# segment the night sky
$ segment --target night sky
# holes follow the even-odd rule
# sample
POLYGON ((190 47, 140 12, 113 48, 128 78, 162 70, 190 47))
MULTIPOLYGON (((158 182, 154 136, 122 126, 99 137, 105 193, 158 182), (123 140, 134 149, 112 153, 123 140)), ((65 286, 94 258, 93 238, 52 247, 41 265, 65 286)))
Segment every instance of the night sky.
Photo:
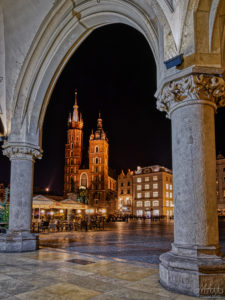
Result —
MULTIPOLYGON (((88 142, 92 127, 95 131, 99 111, 103 119, 103 127, 109 140, 110 167, 119 173, 122 169, 136 169, 137 165, 144 166, 159 164, 172 168, 171 149, 171 124, 164 114, 157 110, 154 95, 156 88, 156 67, 150 47, 144 37, 138 32, 130 27, 120 24, 102 27, 94 31, 78 49, 65 68, 58 81, 51 98, 46 115, 43 131, 43 146, 44 154, 42 160, 35 162, 35 180, 34 185, 42 188, 49 187, 51 191, 63 193, 64 157, 64 149, 66 141, 67 123, 68 115, 72 110, 74 102, 74 90, 78 88, 78 103, 80 112, 82 112, 84 121, 84 154, 87 161, 88 142)), ((225 154, 225 109, 221 109, 216 116, 216 133, 217 153, 225 154)), ((9 182, 9 174, 10 170, 8 159, 0 154, 0 182, 9 182)))

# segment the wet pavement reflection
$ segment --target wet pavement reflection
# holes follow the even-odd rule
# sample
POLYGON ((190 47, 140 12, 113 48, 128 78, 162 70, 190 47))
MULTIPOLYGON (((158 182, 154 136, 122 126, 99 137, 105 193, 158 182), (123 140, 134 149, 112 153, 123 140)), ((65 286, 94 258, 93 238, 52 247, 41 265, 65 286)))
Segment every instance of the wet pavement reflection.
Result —
MULTIPOLYGON (((155 264, 159 264, 159 256, 170 249, 173 241, 173 228, 174 224, 173 220, 157 221, 151 222, 149 219, 144 222, 139 220, 138 221, 122 222, 118 222, 107 224, 104 231, 72 232, 65 232, 40 234, 40 245, 45 248, 47 247, 61 249, 65 249, 71 252, 76 252, 84 254, 89 254, 101 257, 108 257, 141 262, 146 263, 155 264)), ((219 220, 220 238, 220 242, 222 247, 222 251, 225 252, 225 220, 219 220)))

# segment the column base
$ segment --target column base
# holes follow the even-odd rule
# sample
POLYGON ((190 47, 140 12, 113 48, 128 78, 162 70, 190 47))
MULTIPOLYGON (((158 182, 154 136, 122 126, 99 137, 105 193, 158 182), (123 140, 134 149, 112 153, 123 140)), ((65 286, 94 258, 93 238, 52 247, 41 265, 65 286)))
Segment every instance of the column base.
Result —
POLYGON ((38 236, 37 234, 33 234, 29 232, 11 232, 9 231, 5 234, 0 234, 0 252, 4 252, 8 253, 13 252, 21 252, 34 251, 38 249, 38 236))
POLYGON ((225 260, 220 253, 220 246, 204 247, 193 246, 191 247, 179 247, 172 244, 172 250, 160 256, 160 282, 162 286, 171 291, 198 297, 210 297, 214 296, 221 297, 225 297, 225 260))

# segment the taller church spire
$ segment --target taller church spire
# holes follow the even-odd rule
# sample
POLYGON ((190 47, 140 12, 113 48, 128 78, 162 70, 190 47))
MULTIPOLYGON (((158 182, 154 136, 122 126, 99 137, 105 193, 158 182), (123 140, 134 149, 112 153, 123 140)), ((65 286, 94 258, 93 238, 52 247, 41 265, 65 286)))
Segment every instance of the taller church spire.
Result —
POLYGON ((78 128, 82 129, 83 127, 83 120, 81 112, 79 115, 79 111, 78 109, 79 107, 77 101, 77 95, 78 93, 76 88, 75 91, 75 103, 73 107, 72 125, 72 128, 78 128))
POLYGON ((74 111, 73 109, 73 120, 74 122, 78 122, 79 120, 78 106, 77 101, 77 89, 75 89, 75 103, 73 107, 74 111))

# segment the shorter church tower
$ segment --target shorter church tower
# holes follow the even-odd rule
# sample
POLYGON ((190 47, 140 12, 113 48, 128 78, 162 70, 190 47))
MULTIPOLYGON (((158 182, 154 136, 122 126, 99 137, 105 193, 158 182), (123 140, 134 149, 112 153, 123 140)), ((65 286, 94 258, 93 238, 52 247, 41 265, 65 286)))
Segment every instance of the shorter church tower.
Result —
POLYGON ((67 139, 67 143, 65 146, 65 161, 64 184, 64 193, 66 194, 70 192, 74 193, 77 187, 79 179, 77 175, 78 175, 78 171, 80 167, 82 159, 83 133, 83 121, 82 116, 83 115, 79 114, 77 100, 77 90, 75 90, 75 103, 73 107, 73 114, 69 116, 68 123, 67 139))
POLYGON ((99 117, 97 121, 97 130, 90 135, 89 146, 89 169, 91 177, 91 184, 90 191, 91 189, 90 198, 90 205, 100 208, 101 207, 106 207, 106 194, 108 187, 108 148, 109 150, 108 140, 104 131, 103 128, 101 115, 99 113, 99 117))

